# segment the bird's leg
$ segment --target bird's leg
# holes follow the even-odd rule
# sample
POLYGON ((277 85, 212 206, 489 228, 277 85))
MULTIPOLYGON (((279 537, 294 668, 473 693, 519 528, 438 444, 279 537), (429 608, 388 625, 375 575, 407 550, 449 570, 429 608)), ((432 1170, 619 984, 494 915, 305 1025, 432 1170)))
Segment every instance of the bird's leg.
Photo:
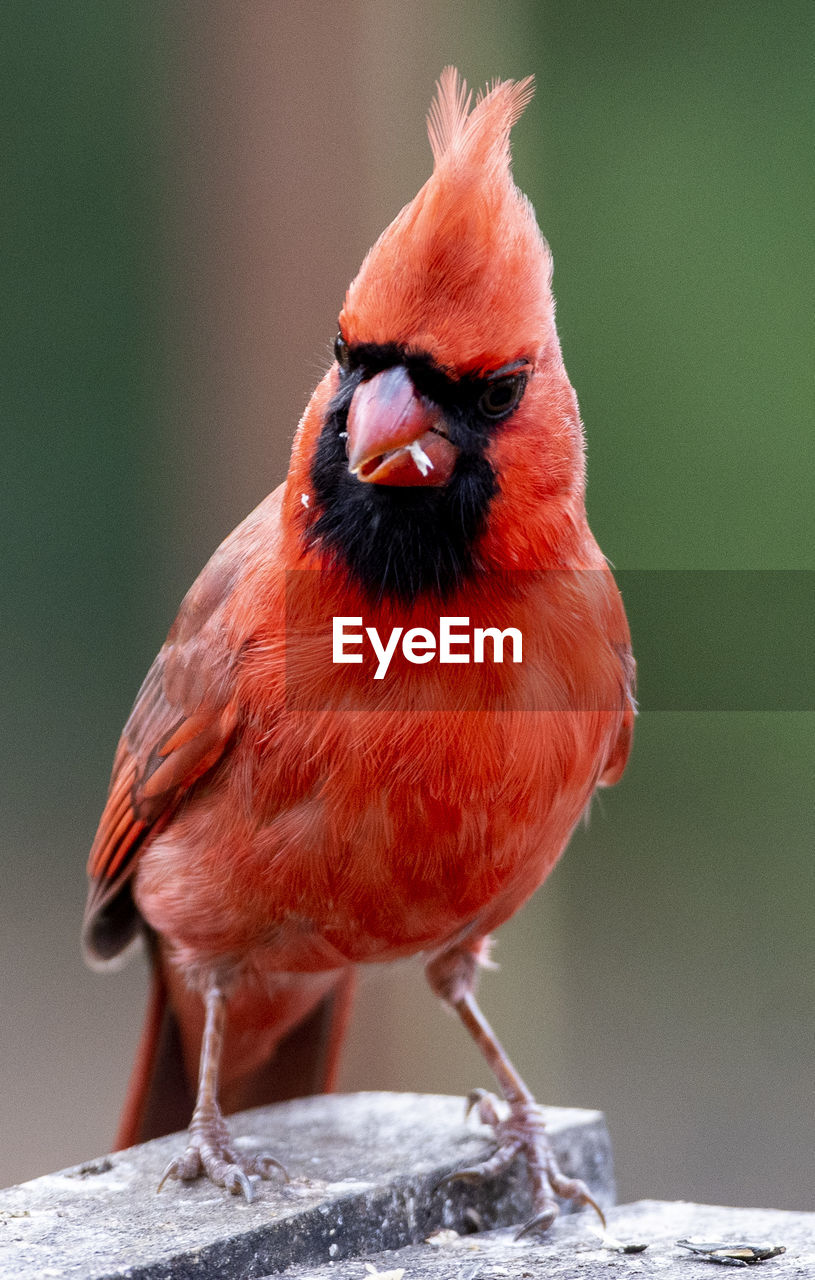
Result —
POLYGON ((251 1204, 253 1192, 250 1174, 269 1179, 276 1170, 287 1176, 282 1165, 269 1155, 261 1154, 247 1156, 236 1151, 230 1140, 229 1132, 218 1103, 218 1084, 226 1017, 226 996, 216 981, 212 981, 205 994, 205 1024, 200 1055, 198 1087, 195 1106, 188 1131, 189 1142, 183 1154, 173 1159, 164 1171, 158 1189, 170 1178, 186 1181, 205 1175, 213 1183, 235 1194, 242 1194, 251 1204))
POLYGON ((460 1180, 474 1182, 500 1174, 522 1153, 526 1156, 534 1210, 533 1216, 518 1234, 546 1230, 556 1218, 559 1208, 555 1196, 593 1206, 605 1226, 605 1217, 583 1181, 566 1177, 559 1168, 545 1128, 543 1115, 532 1094, 509 1059, 474 998, 474 992, 479 952, 486 946, 483 940, 472 949, 455 949, 441 954, 427 966, 427 977, 434 992, 456 1012, 485 1057, 497 1079, 510 1113, 503 1119, 496 1105, 497 1099, 485 1091, 477 1090, 469 1096, 469 1109, 474 1108, 481 1121, 493 1129, 497 1142, 495 1153, 482 1163, 453 1173, 445 1181, 460 1180))

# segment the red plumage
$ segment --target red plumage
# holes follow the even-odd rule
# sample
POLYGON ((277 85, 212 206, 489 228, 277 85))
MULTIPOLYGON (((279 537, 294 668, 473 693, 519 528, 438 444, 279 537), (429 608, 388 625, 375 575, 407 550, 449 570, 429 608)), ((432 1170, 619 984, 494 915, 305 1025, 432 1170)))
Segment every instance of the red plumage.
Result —
MULTIPOLYGON (((489 932, 513 914, 549 873, 597 785, 616 783, 626 763, 633 721, 631 644, 619 593, 585 520, 582 426, 555 332, 549 250, 509 171, 509 131, 531 95, 531 81, 496 83, 471 112, 466 88, 448 68, 429 118, 434 174, 369 251, 340 314, 339 358, 316 389, 295 436, 288 478, 223 543, 192 587, 138 697, 116 754, 109 796, 90 857, 85 942, 91 962, 109 964, 146 931, 156 967, 154 999, 120 1137, 124 1143, 178 1126, 193 1095, 203 1041, 225 1111, 330 1084, 355 964, 424 952, 434 988, 455 1007, 483 1047, 510 1104, 510 1138, 496 1120, 500 1150, 534 1148, 544 1172, 531 1173, 539 1226, 553 1217, 552 1191, 590 1200, 585 1188, 562 1179, 532 1121, 535 1106, 478 1014, 472 995, 475 966, 489 932), (369 668, 344 668, 341 706, 320 630, 332 616, 362 616, 385 636, 393 626, 423 626, 441 614, 511 622, 524 632, 523 664, 490 667, 392 664, 384 695, 373 704, 369 668), (293 700, 286 625, 292 582, 303 582, 295 668, 308 705, 293 700)), ((270 1170, 237 1157, 219 1120, 214 1084, 208 1099, 199 1094, 188 1151, 168 1172, 184 1178, 205 1169, 216 1182, 248 1192, 246 1173, 270 1170)))

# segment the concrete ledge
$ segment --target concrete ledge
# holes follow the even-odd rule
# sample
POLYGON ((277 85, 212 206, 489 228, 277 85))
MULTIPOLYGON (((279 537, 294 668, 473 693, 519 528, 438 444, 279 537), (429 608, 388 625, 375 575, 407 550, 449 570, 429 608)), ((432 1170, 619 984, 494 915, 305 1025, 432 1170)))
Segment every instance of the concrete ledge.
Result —
POLYGON ((786 1277, 815 1277, 815 1214, 756 1209, 739 1209, 679 1202, 642 1201, 610 1210, 608 1232, 622 1244, 646 1244, 646 1250, 629 1256, 599 1239, 599 1225, 588 1213, 560 1218, 545 1237, 515 1241, 513 1229, 504 1229, 406 1247, 401 1250, 371 1254, 340 1267, 330 1264, 286 1271, 286 1280, 377 1280, 444 1280, 522 1280, 527 1277, 567 1280, 711 1280, 739 1273, 696 1257, 676 1245, 677 1240, 691 1236, 715 1240, 767 1242, 785 1246, 786 1253, 759 1263, 748 1274, 764 1280, 786 1277))
MULTIPOLYGON (((341 1259, 368 1257, 421 1242, 441 1227, 463 1233, 515 1224, 529 1216, 530 1206, 521 1167, 484 1186, 435 1189, 444 1174, 484 1157, 492 1148, 490 1133, 474 1122, 465 1124, 463 1099, 437 1096, 373 1093, 312 1098, 242 1113, 229 1121, 239 1145, 248 1150, 267 1149, 287 1166, 292 1183, 261 1183, 251 1207, 202 1181, 187 1185, 170 1184, 158 1195, 154 1192, 165 1166, 183 1144, 183 1135, 174 1135, 0 1192, 0 1274, 20 1280, 69 1277, 75 1280, 197 1280, 218 1275, 253 1280, 297 1266, 303 1276, 341 1259)), ((614 1202, 611 1145, 601 1113, 550 1108, 546 1114, 552 1141, 564 1172, 584 1178, 601 1205, 614 1202)), ((422 1246, 437 1264, 444 1260, 434 1246, 422 1246)), ((361 1260, 352 1273, 367 1276, 361 1260)), ((449 1274, 460 1275, 460 1255, 449 1274)))

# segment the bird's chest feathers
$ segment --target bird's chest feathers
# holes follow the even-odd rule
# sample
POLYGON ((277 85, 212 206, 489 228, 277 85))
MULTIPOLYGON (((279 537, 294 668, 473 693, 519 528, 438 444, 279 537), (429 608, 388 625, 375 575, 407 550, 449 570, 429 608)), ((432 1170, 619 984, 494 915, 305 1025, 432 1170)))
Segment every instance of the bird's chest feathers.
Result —
POLYGON ((479 918, 486 905, 508 895, 522 901, 539 884, 562 849, 593 785, 601 726, 550 714, 440 714, 325 715, 281 728, 286 750, 278 750, 276 786, 263 769, 255 769, 250 801, 253 815, 242 857, 260 873, 252 876, 259 913, 284 928, 295 955, 311 946, 311 935, 342 952, 350 959, 365 960, 431 947, 479 918))
POLYGON ((274 647, 258 645, 248 664, 240 694, 247 715, 227 771, 178 822, 173 840, 187 884, 191 860, 201 867, 202 894, 229 844, 230 885, 218 889, 219 919, 229 917, 247 937, 268 937, 285 951, 292 967, 317 967, 337 952, 357 961, 434 947, 481 918, 499 902, 505 919, 545 878, 588 800, 618 729, 621 692, 620 662, 587 613, 576 627, 574 609, 557 615, 568 619, 569 645, 539 625, 520 665, 393 666, 377 687, 373 672, 355 664, 340 696, 319 643, 298 647, 301 680, 294 697, 274 647), (574 706, 575 689, 588 698, 585 706, 574 706))
POLYGON ((183 952, 259 954, 262 966, 302 972, 435 949, 469 929, 486 932, 513 913, 545 878, 587 802, 616 730, 619 715, 607 712, 282 712, 262 735, 243 734, 229 768, 146 850, 139 885, 139 907, 183 952), (226 858, 231 870, 226 883, 221 872, 226 858))

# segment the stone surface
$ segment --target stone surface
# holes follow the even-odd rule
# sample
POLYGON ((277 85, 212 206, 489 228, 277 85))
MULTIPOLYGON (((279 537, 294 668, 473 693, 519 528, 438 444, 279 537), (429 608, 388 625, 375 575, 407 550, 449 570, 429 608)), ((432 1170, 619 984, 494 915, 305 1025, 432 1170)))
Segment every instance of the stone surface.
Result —
POLYGON ((787 1277, 815 1277, 815 1214, 649 1201, 613 1208, 609 1214, 609 1234, 620 1244, 647 1244, 646 1251, 628 1255, 602 1240, 600 1224, 587 1213, 560 1218, 544 1238, 515 1240, 512 1228, 450 1238, 451 1232, 431 1242, 380 1253, 365 1254, 341 1264, 300 1267, 283 1272, 286 1280, 384 1280, 497 1280, 522 1280, 533 1277, 558 1280, 718 1280, 742 1272, 697 1258, 677 1246, 676 1240, 688 1237, 756 1243, 761 1240, 787 1247, 784 1254, 753 1265, 747 1274, 759 1280, 787 1277))
MULTIPOLYGON (((158 1196, 155 1190, 167 1162, 183 1147, 184 1135, 174 1135, 0 1192, 0 1276, 18 1280, 131 1278, 135 1280, 187 1280, 217 1276, 252 1280, 296 1266, 304 1277, 325 1263, 354 1259, 324 1274, 366 1275, 361 1258, 420 1242, 440 1227, 465 1232, 476 1224, 487 1229, 524 1221, 531 1210, 521 1165, 493 1183, 437 1189, 444 1174, 479 1160, 492 1149, 491 1134, 473 1121, 465 1122, 462 1098, 375 1093, 313 1098, 243 1113, 229 1120, 238 1145, 247 1151, 268 1150, 286 1165, 292 1181, 259 1183, 252 1206, 205 1183, 167 1184, 158 1196)), ((553 1143, 564 1173, 583 1177, 604 1207, 613 1202, 612 1150, 603 1118, 598 1112, 551 1109, 545 1111, 553 1143)), ((433 1246, 422 1246, 439 1263, 445 1261, 433 1246)))

